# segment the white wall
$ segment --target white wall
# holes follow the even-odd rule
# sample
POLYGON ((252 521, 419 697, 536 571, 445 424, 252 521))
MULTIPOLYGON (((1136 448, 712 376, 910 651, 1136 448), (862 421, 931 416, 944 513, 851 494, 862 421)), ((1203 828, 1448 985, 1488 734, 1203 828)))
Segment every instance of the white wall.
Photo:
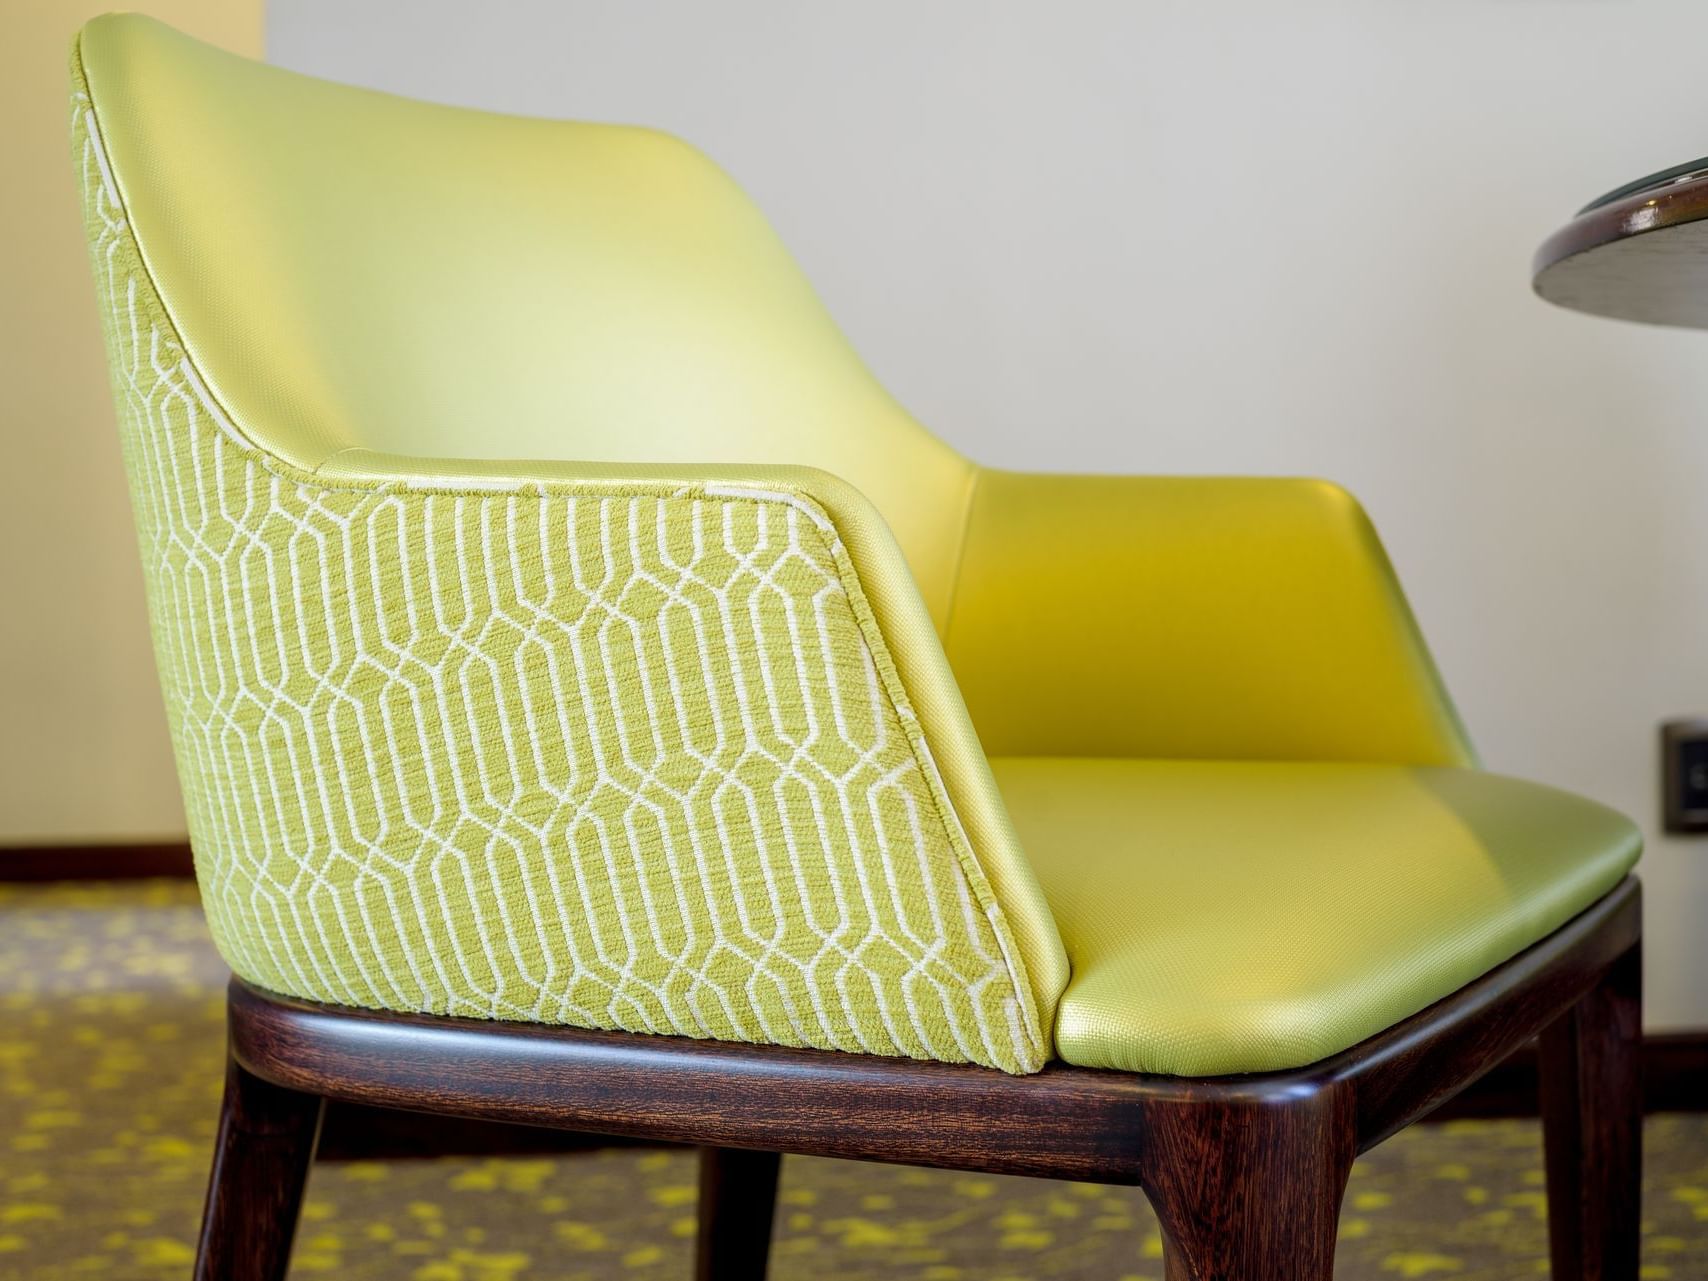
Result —
POLYGON ((716 4, 271 0, 266 43, 279 64, 424 97, 513 111, 648 123, 680 132, 712 152, 767 209, 879 376, 928 423, 970 454, 997 464, 1068 470, 1327 474, 1352 486, 1374 514, 1488 765, 1573 788, 1621 807, 1649 826, 1650 1024, 1708 1026, 1708 841, 1665 841, 1656 834, 1655 722, 1708 706, 1708 334, 1645 329, 1561 313, 1530 296, 1527 265, 1538 241, 1582 201, 1628 178, 1708 150, 1707 6, 1675 0, 1133 4, 1102 0, 716 4))

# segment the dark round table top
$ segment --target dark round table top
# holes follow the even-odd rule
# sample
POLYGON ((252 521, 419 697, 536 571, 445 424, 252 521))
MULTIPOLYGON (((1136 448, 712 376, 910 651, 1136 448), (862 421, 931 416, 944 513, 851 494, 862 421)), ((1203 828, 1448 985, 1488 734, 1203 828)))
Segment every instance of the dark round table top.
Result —
POLYGON ((1533 287, 1542 298, 1566 307, 1596 315, 1668 325, 1708 329, 1708 157, 1676 166, 1625 185, 1591 202, 1543 243, 1533 262, 1533 287))

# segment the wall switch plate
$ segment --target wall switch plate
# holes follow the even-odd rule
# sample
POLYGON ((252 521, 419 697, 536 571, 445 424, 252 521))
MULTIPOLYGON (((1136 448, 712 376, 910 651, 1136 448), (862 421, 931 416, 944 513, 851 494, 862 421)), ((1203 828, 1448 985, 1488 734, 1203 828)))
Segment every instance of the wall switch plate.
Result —
POLYGON ((1664 830, 1670 833, 1708 833, 1708 719, 1681 719, 1662 723, 1661 727, 1664 830))

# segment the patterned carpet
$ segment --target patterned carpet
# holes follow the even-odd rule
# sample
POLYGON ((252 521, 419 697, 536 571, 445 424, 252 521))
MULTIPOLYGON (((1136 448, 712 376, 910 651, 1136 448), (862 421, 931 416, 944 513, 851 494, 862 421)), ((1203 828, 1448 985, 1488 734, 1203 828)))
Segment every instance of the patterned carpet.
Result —
MULTIPOLYGON (((148 1280, 187 1277, 221 1080, 223 968, 212 950, 190 885, 167 881, 0 890, 0 1281, 102 1278, 148 1280)), ((693 1158, 681 1151, 626 1148, 557 1157, 326 1163, 314 1171, 292 1275, 406 1281, 478 1281, 687 1278, 695 1199, 693 1158)), ((1152 1216, 1136 1191, 794 1158, 786 1161, 773 1273, 777 1281, 897 1278, 907 1281, 1040 1281, 1046 1278, 1160 1279, 1160 1243, 1152 1216)), ((1358 1163, 1345 1206, 1338 1276, 1345 1279, 1436 1278, 1489 1281, 1545 1276, 1545 1208, 1537 1126, 1519 1121, 1416 1127, 1358 1163)), ((1708 1117, 1664 1116, 1648 1124, 1644 1278, 1708 1277, 1708 1117)))

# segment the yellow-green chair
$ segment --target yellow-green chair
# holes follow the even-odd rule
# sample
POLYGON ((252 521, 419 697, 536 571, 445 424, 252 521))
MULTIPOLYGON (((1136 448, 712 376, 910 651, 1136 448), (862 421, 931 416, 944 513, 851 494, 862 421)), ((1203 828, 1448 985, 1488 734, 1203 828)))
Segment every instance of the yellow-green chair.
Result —
POLYGON ((646 129, 541 121, 429 105, 306 78, 221 53, 136 16, 93 21, 74 50, 72 128, 165 695, 208 919, 232 970, 232 1060, 198 1276, 281 1277, 323 1097, 705 1144, 700 1275, 760 1275, 781 1150, 1142 1184, 1163 1221, 1171 1278, 1327 1278, 1349 1162, 1542 1031, 1557 1276, 1634 1276, 1639 836, 1623 818, 1578 797, 1479 771, 1370 525, 1346 493, 1316 480, 1057 477, 985 470, 931 437, 872 381, 761 217, 723 173, 682 141, 646 129))

